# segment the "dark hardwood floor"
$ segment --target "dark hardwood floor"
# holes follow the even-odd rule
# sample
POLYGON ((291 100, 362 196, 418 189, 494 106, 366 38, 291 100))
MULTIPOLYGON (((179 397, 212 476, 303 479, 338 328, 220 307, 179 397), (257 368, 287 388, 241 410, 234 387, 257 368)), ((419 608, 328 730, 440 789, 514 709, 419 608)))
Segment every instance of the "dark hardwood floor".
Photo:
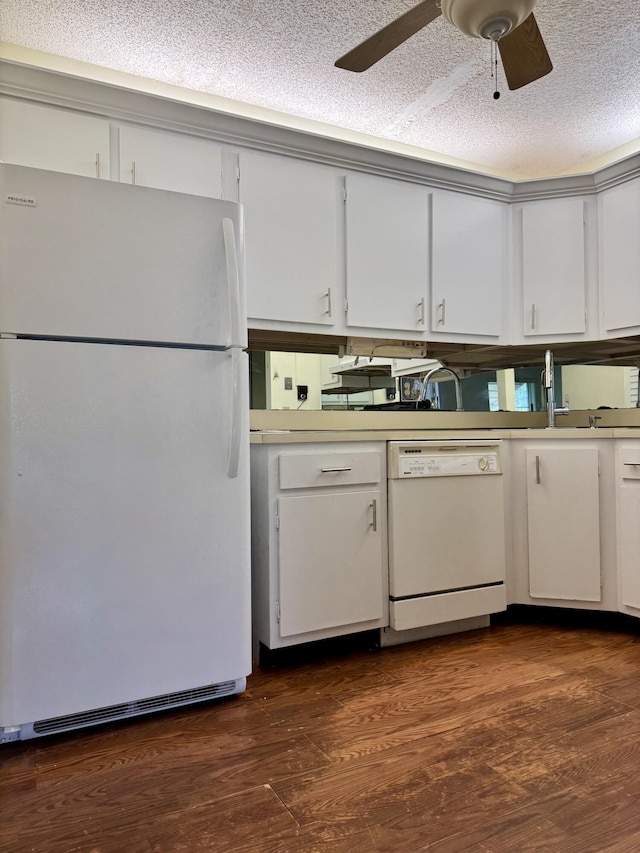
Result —
POLYGON ((73 734, 0 747, 0 850, 9 853, 161 853, 175 851, 283 853, 450 853, 517 851, 636 853, 640 850, 640 636, 603 630, 530 625, 509 625, 372 652, 359 652, 308 665, 256 671, 242 697, 73 734))

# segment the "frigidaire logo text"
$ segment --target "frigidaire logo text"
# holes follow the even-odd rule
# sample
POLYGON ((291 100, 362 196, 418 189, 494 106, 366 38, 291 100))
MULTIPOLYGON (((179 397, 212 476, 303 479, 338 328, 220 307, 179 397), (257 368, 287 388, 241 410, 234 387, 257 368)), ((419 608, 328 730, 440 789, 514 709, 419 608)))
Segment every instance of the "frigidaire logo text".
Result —
POLYGON ((9 203, 24 205, 29 206, 37 206, 37 198, 29 196, 16 194, 12 194, 8 193, 6 196, 6 202, 9 203))

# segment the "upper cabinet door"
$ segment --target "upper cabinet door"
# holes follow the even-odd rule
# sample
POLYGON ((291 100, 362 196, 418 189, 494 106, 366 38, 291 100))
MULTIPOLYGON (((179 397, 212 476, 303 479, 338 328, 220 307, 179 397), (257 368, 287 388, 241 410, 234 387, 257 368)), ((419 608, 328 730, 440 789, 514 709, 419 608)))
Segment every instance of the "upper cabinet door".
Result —
POLYGON ((600 201, 601 303, 603 307, 603 320, 604 332, 614 332, 618 334, 636 334, 640 323, 640 179, 636 179, 602 193, 600 201))
POLYGON ((119 131, 120 181, 150 187, 222 199, 222 169, 221 146, 211 141, 174 133, 126 126, 120 126, 119 131))
POLYGON ((281 156, 244 151, 240 155, 240 180, 239 199, 245 210, 248 315, 249 319, 330 325, 334 325, 342 310, 341 298, 337 290, 338 177, 333 169, 281 156))
POLYGON ((531 202, 522 208, 522 218, 523 332, 525 336, 538 336, 584 334, 586 325, 585 202, 579 198, 531 202))
POLYGON ((354 173, 346 178, 346 257, 347 325, 374 329, 395 330, 422 334, 425 329, 425 302, 428 285, 429 263, 429 192, 425 187, 402 181, 354 173))
POLYGON ((433 194, 432 226, 433 242, 432 291, 431 297, 432 331, 439 333, 499 337, 503 329, 502 306, 504 295, 507 264, 506 235, 506 205, 500 202, 453 192, 438 191, 433 194))
POLYGON ((109 124, 107 120, 69 111, 17 101, 7 98, 0 98, 0 161, 18 165, 91 177, 109 178, 109 124))

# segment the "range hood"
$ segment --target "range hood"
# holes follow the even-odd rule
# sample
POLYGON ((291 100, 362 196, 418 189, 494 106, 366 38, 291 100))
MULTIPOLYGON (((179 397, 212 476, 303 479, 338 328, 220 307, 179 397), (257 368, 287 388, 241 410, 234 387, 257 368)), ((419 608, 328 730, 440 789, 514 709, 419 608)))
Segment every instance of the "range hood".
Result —
POLYGON ((396 381, 392 374, 392 363, 390 359, 366 356, 356 356, 341 359, 329 369, 333 377, 331 382, 322 384, 322 394, 347 394, 384 389, 396 389, 396 381))

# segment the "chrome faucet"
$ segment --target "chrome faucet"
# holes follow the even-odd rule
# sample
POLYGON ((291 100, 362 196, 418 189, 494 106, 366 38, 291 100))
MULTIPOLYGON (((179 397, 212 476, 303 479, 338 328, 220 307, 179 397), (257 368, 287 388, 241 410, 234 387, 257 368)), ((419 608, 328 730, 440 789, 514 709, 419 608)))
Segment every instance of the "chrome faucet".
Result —
POLYGON ((444 366, 438 366, 429 371, 424 377, 422 391, 420 397, 420 401, 423 401, 427 399, 427 392, 428 386, 433 376, 439 373, 444 372, 450 373, 453 378, 455 387, 456 405, 456 411, 460 412, 464 411, 463 406, 460 380, 458 374, 451 368, 444 366))
POLYGON ((543 384, 546 391, 546 401, 548 417, 548 428, 556 428, 555 419, 556 415, 567 415, 569 412, 569 407, 555 407, 554 384, 554 369, 553 356, 551 350, 545 351, 545 364, 543 374, 543 384))

